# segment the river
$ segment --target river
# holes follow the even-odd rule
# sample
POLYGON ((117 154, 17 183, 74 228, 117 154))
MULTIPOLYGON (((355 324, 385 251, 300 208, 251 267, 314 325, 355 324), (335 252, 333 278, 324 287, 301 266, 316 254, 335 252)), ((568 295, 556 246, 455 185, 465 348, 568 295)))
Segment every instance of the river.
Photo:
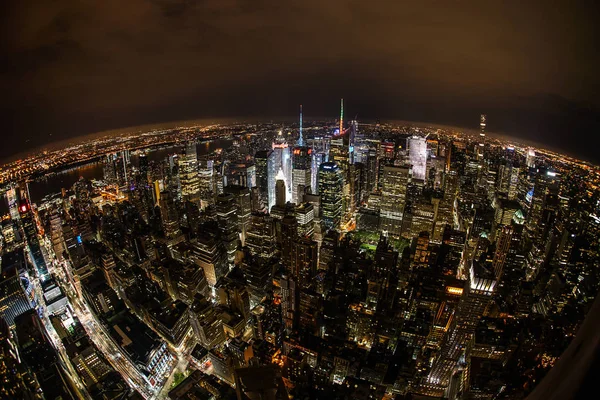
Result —
MULTIPOLYGON (((63 188, 68 189, 82 177, 86 179, 103 179, 103 166, 101 162, 96 162, 69 169, 37 179, 29 184, 29 190, 32 203, 39 203, 43 197, 49 194, 60 193, 63 188)), ((231 146, 233 140, 225 139, 220 139, 207 142, 197 143, 197 153, 199 157, 210 153, 219 148, 227 148, 231 146)), ((182 151, 182 146, 171 146, 171 147, 155 149, 147 152, 148 160, 156 162, 164 159, 170 154, 178 153, 182 151)), ((139 156, 134 153, 131 157, 132 164, 136 166, 138 165, 139 156)), ((3 212, 6 204, 2 204, 2 210, 3 212)))

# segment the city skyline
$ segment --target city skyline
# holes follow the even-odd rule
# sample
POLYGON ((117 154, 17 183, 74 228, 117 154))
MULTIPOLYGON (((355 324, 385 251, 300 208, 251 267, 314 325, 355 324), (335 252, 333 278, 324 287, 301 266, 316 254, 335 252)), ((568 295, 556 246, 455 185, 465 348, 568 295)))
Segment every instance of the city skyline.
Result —
POLYGON ((13 273, 0 283, 1 316, 9 330, 0 339, 5 346, 15 346, 24 361, 12 360, 24 373, 6 378, 20 391, 35 390, 32 378, 45 394, 60 393, 64 397, 102 398, 103 387, 151 400, 202 392, 208 387, 229 399, 246 400, 254 390, 277 391, 279 398, 351 395, 350 382, 380 398, 422 395, 458 400, 506 392, 506 399, 517 400, 530 393, 566 349, 598 292, 599 272, 594 268, 600 217, 600 168, 557 153, 488 135, 489 114, 479 115, 479 129, 469 133, 415 125, 363 124, 344 115, 344 102, 340 102, 340 119, 322 123, 307 122, 302 113, 302 124, 218 124, 136 132, 125 136, 103 136, 11 163, 1 176, 6 201, 0 237, 3 269, 13 273), (534 330, 541 323, 559 328, 559 339, 534 330), (269 371, 275 382, 243 379, 269 371), (65 386, 52 387, 58 376, 64 376, 65 386), (501 378, 489 381, 489 372, 501 378), (38 363, 33 355, 45 354, 38 363))
POLYGON ((595 71, 598 61, 593 39, 598 30, 586 5, 556 4, 548 8, 543 1, 497 6, 473 1, 445 7, 428 3, 386 2, 379 7, 337 0, 326 5, 312 0, 289 8, 261 2, 248 6, 242 1, 204 2, 134 0, 126 10, 116 2, 72 4, 64 0, 50 4, 25 6, 19 3, 3 5, 4 36, 0 44, 6 61, 0 75, 0 84, 6 94, 1 100, 5 134, 18 138, 0 150, 1 159, 26 147, 105 130, 150 123, 200 118, 237 117, 267 118, 279 116, 296 117, 297 104, 304 104, 306 117, 336 116, 338 98, 347 98, 346 116, 367 120, 401 119, 470 127, 475 116, 485 110, 491 117, 489 128, 569 151, 585 158, 596 159, 597 135, 590 134, 598 130, 597 75, 595 71))

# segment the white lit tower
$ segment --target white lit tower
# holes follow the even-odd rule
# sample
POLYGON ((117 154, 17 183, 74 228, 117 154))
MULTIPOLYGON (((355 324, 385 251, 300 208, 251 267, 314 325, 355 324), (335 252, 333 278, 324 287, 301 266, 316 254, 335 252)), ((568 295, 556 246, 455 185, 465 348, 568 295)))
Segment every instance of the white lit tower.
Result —
POLYGON ((480 126, 479 141, 477 149, 477 153, 478 157, 482 159, 484 155, 484 151, 486 143, 486 124, 487 118, 486 114, 481 114, 480 117, 480 126))
POLYGON ((19 198, 17 192, 17 190, 14 185, 10 185, 12 186, 7 190, 6 195, 7 203, 8 201, 9 212, 12 220, 19 220, 19 198))
POLYGON ((291 186, 292 174, 292 161, 289 147, 284 136, 282 131, 279 131, 277 136, 275 140, 272 145, 274 155, 275 159, 275 164, 277 171, 280 167, 282 169, 286 186, 287 191, 286 198, 287 201, 290 201, 292 196, 291 186))
POLYGON ((408 141, 409 161, 412 167, 412 179, 415 180, 425 181, 426 174, 427 152, 427 145, 426 138, 419 136, 415 135, 407 139, 408 141))
POLYGON ((526 164, 528 168, 535 168, 535 164, 536 154, 533 148, 529 147, 527 150, 526 160, 526 164))

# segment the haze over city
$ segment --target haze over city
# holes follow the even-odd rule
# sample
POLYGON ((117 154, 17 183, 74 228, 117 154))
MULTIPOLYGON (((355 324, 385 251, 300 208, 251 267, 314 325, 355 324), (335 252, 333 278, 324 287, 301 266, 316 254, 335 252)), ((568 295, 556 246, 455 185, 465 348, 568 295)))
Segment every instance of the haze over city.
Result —
POLYGON ((125 7, 121 1, 84 2, 62 1, 33 3, 11 2, 2 5, 1 73, 3 134, 15 138, 0 150, 2 156, 67 137, 142 124, 215 117, 258 117, 265 119, 294 116, 297 104, 305 104, 307 119, 336 115, 336 98, 347 98, 347 114, 366 120, 407 120, 477 128, 473 122, 482 111, 490 115, 490 131, 514 135, 552 146, 558 146, 587 159, 595 159, 598 123, 598 54, 594 46, 598 33, 593 10, 584 5, 561 2, 550 5, 542 1, 502 4, 474 1, 446 4, 431 2, 382 1, 374 5, 367 2, 334 0, 284 3, 267 1, 193 1, 131 0, 125 7))

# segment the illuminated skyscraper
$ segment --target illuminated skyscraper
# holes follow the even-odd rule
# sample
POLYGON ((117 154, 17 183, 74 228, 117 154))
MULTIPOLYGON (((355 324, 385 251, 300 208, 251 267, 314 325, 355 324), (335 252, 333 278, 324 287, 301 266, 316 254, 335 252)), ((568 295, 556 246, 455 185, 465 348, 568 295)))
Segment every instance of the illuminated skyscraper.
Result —
POLYGON ((349 139, 348 137, 349 145, 348 151, 349 155, 349 162, 350 164, 354 164, 356 162, 355 157, 356 137, 358 134, 358 122, 354 119, 351 123, 349 131, 349 139))
POLYGON ((204 235, 200 235, 192 244, 192 254, 191 259, 200 267, 204 270, 207 282, 211 287, 215 286, 218 280, 228 272, 227 253, 223 243, 210 235, 206 234, 204 235))
POLYGON ((251 215, 249 228, 247 234, 246 245, 251 252, 253 256, 262 258, 263 259, 268 259, 274 256, 276 251, 275 224, 274 226, 273 218, 268 214, 256 213, 251 215))
POLYGON ((229 194, 233 195, 236 206, 237 223, 242 245, 245 245, 246 234, 250 224, 251 202, 250 190, 246 186, 231 185, 224 188, 224 194, 229 194))
POLYGON ((410 181, 410 169, 406 166, 397 166, 389 164, 383 166, 382 176, 380 178, 382 192, 381 207, 381 212, 380 227, 382 231, 386 231, 390 234, 395 235, 400 235, 404 208, 406 203, 407 186, 410 181))
POLYGON ((188 143, 185 148, 185 151, 179 159, 179 172, 181 187, 182 200, 191 202, 197 204, 200 202, 200 182, 198 170, 198 163, 195 143, 188 143))
POLYGON ((301 237, 293 241, 291 245, 291 260, 290 267, 293 275, 298 277, 298 282, 301 287, 308 287, 315 273, 316 273, 318 256, 317 251, 317 243, 309 238, 301 237))
MULTIPOLYGON (((225 193, 217 196, 216 201, 217 219, 219 223, 219 229, 221 233, 220 239, 224 243, 227 253, 228 264, 233 265, 235 258, 235 254, 238 246, 239 232, 238 218, 239 219, 238 209, 235 196, 230 193, 225 193)), ((249 194, 247 202, 249 203, 249 194)), ((249 215, 249 206, 248 208, 248 217, 249 215)))
POLYGON ((205 159, 199 162, 199 185, 200 189, 201 209, 205 209, 209 205, 214 203, 214 161, 209 159, 205 159))
POLYGON ((31 304, 26 294, 26 290, 32 290, 29 286, 29 281, 20 275, 26 271, 26 265, 22 250, 16 250, 12 252, 4 254, 2 258, 2 265, 0 277, 0 318, 3 318, 10 327, 14 329, 14 321, 15 317, 31 309, 31 304))
POLYGON ((293 167, 292 174, 292 202, 296 204, 301 203, 305 188, 311 188, 311 159, 312 151, 310 148, 302 146, 298 146, 293 148, 293 154, 292 163, 293 167))
POLYGON ((413 136, 408 139, 409 161, 412 166, 412 178, 416 180, 424 181, 426 176, 427 148, 427 143, 425 138, 418 136, 413 136))
POLYGON ((317 182, 319 166, 323 163, 328 161, 329 159, 330 142, 331 138, 325 135, 323 136, 319 136, 308 138, 306 141, 308 146, 311 150, 311 185, 312 193, 317 193, 318 190, 317 186, 317 182))
POLYGON ((11 188, 7 190, 6 195, 7 200, 11 219, 15 221, 19 219, 19 213, 17 189, 15 187, 11 187, 11 188))
POLYGON ((535 160, 536 156, 535 152, 532 148, 528 148, 527 151, 526 160, 526 164, 528 168, 535 168, 535 160))
POLYGON ((545 225, 544 211, 552 194, 556 195, 558 192, 558 186, 560 178, 560 174, 548 169, 540 169, 536 177, 533 192, 531 203, 531 207, 527 217, 527 223, 528 229, 535 233, 535 237, 540 238, 545 225))
POLYGON ((333 162, 322 163, 319 169, 319 177, 318 181, 319 193, 321 197, 321 208, 322 220, 325 226, 332 229, 339 229, 342 215, 343 179, 342 172, 337 164, 333 162))
POLYGON ((310 203, 301 203, 295 207, 295 213, 298 224, 298 233, 302 236, 312 236, 314 232, 314 206, 310 203))
POLYGON ((343 135, 344 131, 343 126, 344 108, 344 104, 343 97, 340 102, 341 107, 340 110, 340 119, 339 124, 340 122, 339 130, 339 134, 342 135, 343 135))
POLYGON ((486 132, 485 134, 486 125, 486 121, 487 117, 485 114, 481 114, 480 117, 480 142, 483 143, 485 142, 486 132))
POLYGON ((275 206, 275 179, 278 169, 275 158, 275 153, 271 150, 265 150, 256 152, 255 159, 256 182, 262 202, 269 211, 274 204, 275 206))
POLYGON ((164 234, 167 239, 173 239, 177 237, 181 234, 179 227, 179 219, 176 206, 172 196, 169 191, 163 191, 160 196, 160 209, 162 225, 163 230, 164 234))
POLYGON ((486 125, 487 117, 485 114, 481 114, 480 117, 480 127, 479 142, 476 151, 479 158, 482 159, 484 154, 484 151, 486 143, 486 125))
POLYGON ((292 172, 292 160, 290 150, 282 131, 280 131, 272 145, 275 161, 275 166, 276 170, 282 169, 287 192, 286 193, 286 201, 291 200, 292 194, 291 188, 292 172))

